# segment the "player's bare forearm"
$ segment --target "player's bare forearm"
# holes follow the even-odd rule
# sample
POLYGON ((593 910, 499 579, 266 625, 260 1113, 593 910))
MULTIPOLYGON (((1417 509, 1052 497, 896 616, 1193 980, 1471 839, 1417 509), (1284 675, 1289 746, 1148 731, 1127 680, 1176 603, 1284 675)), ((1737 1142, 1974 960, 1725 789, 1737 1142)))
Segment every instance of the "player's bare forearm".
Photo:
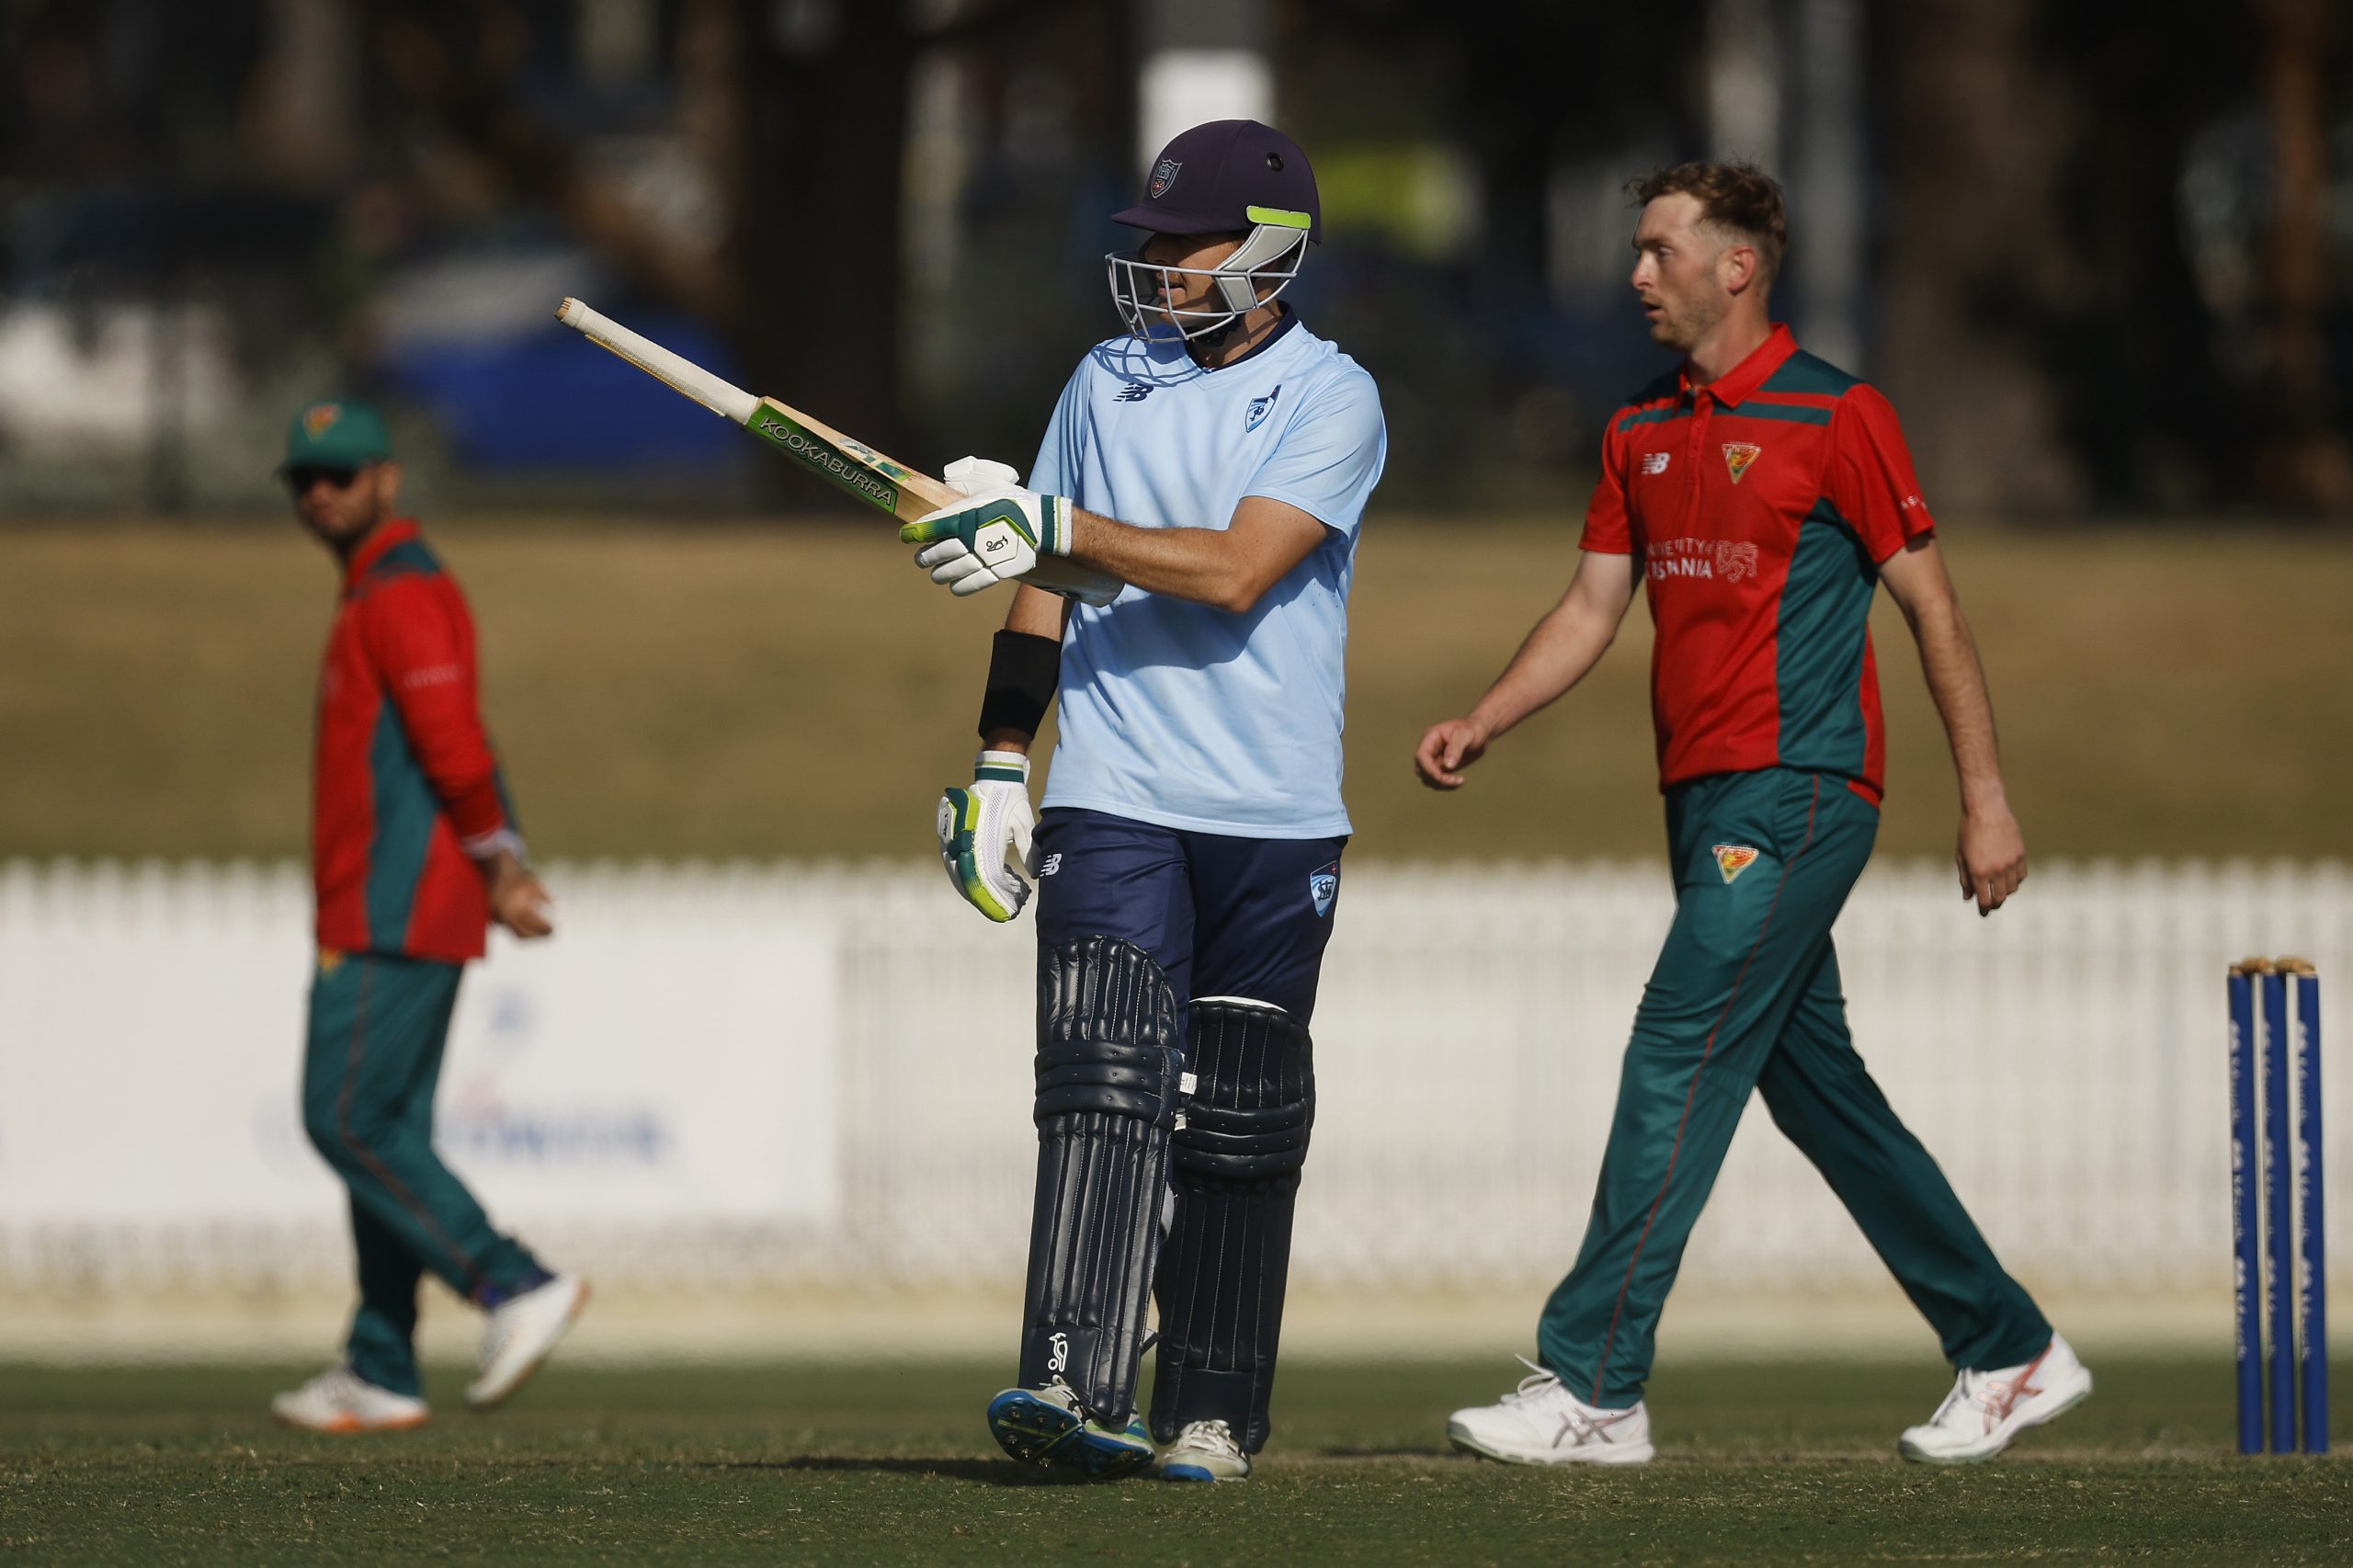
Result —
POLYGON ((1956 600, 1926 606, 1913 621, 1927 683, 1947 732, 1965 811, 2004 807, 2006 799, 1990 697, 1974 640, 1956 600))
POLYGON ((1993 710, 1980 656, 1951 579, 1932 538, 1918 540, 1881 566, 1882 575, 1915 637, 1927 685, 1948 733, 1964 810, 2006 806, 1993 710))
POLYGON ((1563 597, 1530 631, 1502 673, 1467 715, 1430 727, 1415 754, 1416 772, 1426 785, 1445 790, 1462 783, 1461 769, 1478 760, 1492 741, 1572 690, 1597 664, 1611 644, 1632 597, 1633 570, 1631 556, 1585 553, 1563 597))
POLYGON ((1200 603, 1239 614, 1252 609, 1263 595, 1323 542, 1327 531, 1321 521, 1301 508, 1265 497, 1245 496, 1227 528, 1142 528, 1073 507, 1072 559, 1145 591, 1200 603))
MULTIPOLYGON (((1005 625, 1006 631, 1061 642, 1074 601, 1063 596, 1026 585, 1017 585, 1005 625)), ((1034 733, 1007 726, 991 729, 983 738, 984 749, 1029 755, 1034 741, 1034 733)))
POLYGON ((1981 915, 1999 907, 2027 877, 2023 835, 2006 797, 1989 691, 1979 653, 1954 586, 1932 537, 1923 537, 1881 565, 1881 574, 1913 631, 1919 652, 1925 679, 1946 730, 1959 783, 1961 810, 1956 860, 1962 895, 1976 901, 1981 915))

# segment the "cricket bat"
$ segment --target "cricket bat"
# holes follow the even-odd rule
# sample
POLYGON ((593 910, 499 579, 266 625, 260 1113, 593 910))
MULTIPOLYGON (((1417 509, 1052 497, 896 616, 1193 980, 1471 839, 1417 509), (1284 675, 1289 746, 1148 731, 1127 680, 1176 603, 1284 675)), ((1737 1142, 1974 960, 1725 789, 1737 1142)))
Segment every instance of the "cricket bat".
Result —
MULTIPOLYGON (((565 298, 557 311, 557 320, 700 405, 750 431, 851 495, 904 523, 964 501, 962 492, 910 468, 773 397, 756 397, 574 299, 565 298)), ((1120 581, 1061 558, 1041 557, 1037 567, 1020 580, 1094 605, 1107 604, 1120 592, 1120 581)))

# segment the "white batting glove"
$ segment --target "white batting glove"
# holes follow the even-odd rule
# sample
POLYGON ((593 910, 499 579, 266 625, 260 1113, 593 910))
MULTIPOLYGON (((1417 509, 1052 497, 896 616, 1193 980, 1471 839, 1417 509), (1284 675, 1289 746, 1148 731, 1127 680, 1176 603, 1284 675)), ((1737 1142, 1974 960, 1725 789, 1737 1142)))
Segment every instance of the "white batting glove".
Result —
POLYGON ((993 922, 1014 920, 1033 891, 1026 874, 1036 818, 1028 786, 1029 759, 1019 753, 986 750, 979 754, 971 788, 949 787, 938 806, 937 827, 943 864, 959 894, 993 922))
POLYGON ((1006 464, 968 456, 947 466, 942 478, 970 504, 941 508, 901 528, 902 541, 925 545, 915 559, 933 578, 959 597, 978 593, 1000 582, 1019 581, 1094 605, 1108 604, 1123 585, 1115 579, 1066 560, 1071 540, 1071 502, 1065 497, 1047 495, 1020 487, 1017 472, 1006 464))

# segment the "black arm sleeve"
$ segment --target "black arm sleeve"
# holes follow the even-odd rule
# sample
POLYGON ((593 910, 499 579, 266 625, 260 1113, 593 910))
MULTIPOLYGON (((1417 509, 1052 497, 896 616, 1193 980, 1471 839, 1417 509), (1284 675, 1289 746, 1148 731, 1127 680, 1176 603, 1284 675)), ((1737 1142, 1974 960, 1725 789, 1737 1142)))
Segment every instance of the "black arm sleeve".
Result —
POLYGON ((1061 653, 1061 640, 1009 630, 996 631, 978 726, 983 740, 999 730, 1013 729, 1034 737, 1057 690, 1061 653))

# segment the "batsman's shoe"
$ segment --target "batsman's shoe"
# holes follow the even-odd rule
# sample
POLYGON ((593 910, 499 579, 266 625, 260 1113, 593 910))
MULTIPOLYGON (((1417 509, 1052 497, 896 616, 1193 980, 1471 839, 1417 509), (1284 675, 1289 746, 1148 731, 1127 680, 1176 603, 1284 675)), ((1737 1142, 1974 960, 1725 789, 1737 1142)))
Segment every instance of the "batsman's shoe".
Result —
POLYGON ((478 1375, 465 1392, 469 1405, 480 1411, 494 1408, 512 1395, 539 1368, 576 1317, 588 1296, 588 1284, 577 1276, 559 1273, 537 1287, 497 1304, 487 1314, 478 1375))
POLYGON ((1096 1479, 1112 1479, 1132 1472, 1151 1461, 1154 1451, 1142 1415, 1131 1414, 1124 1427, 1113 1427, 1086 1416, 1069 1387, 1057 1383, 1040 1389, 1008 1389, 992 1399, 986 1415, 991 1432, 1007 1454, 1019 1462, 1075 1470, 1096 1479))
POLYGON ((1449 1420, 1449 1437, 1457 1449, 1506 1462, 1543 1465, 1582 1464, 1632 1465, 1647 1462, 1654 1457, 1645 1406, 1640 1403, 1625 1410, 1598 1409, 1575 1398, 1554 1374, 1520 1357, 1531 1373, 1495 1404, 1457 1410, 1449 1420))
POLYGON ((1156 1466, 1161 1479, 1172 1482, 1210 1483, 1247 1481, 1251 1473, 1251 1460, 1235 1439, 1228 1423, 1219 1418, 1187 1423, 1172 1444, 1161 1453, 1156 1466))
POLYGON ((271 1402, 272 1415, 282 1425, 324 1433, 349 1434, 413 1429, 428 1422, 430 1410, 423 1399, 395 1392, 363 1380, 347 1366, 340 1366, 318 1375, 294 1390, 276 1395, 271 1402))
POLYGON ((2064 1340, 2055 1334, 2043 1352, 2029 1363, 1991 1370, 1964 1369, 1929 1423, 1904 1430, 1898 1444, 1903 1458, 1915 1462, 1950 1464, 1979 1462, 1998 1455, 2019 1431, 2052 1419, 2090 1396, 2094 1379, 2064 1340))

